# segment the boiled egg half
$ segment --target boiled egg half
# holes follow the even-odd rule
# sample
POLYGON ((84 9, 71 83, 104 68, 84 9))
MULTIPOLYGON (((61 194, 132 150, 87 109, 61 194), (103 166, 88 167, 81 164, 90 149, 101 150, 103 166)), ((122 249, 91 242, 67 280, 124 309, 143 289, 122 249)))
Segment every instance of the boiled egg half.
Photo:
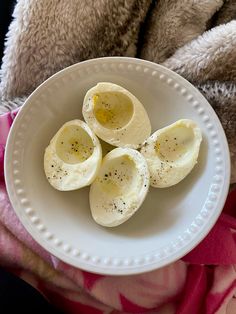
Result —
POLYGON ((96 176, 102 160, 102 151, 100 143, 98 139, 85 122, 78 120, 73 120, 64 124, 58 131, 52 139, 48 147, 46 148, 44 156, 44 168, 46 176, 49 182, 56 190, 67 191, 78 189, 91 184, 96 176))
POLYGON ((99 83, 88 91, 85 96, 83 104, 83 115, 86 122, 98 137, 112 145, 120 147, 138 148, 151 134, 151 125, 146 111, 141 103, 134 95, 124 88, 113 83, 103 82, 104 83, 99 83))
POLYGON ((154 187, 162 188, 171 186, 177 184, 189 174, 197 162, 202 136, 200 128, 192 120, 186 119, 182 119, 153 133, 142 146, 141 151, 142 155, 146 158, 149 167, 150 175, 150 184, 154 187))
POLYGON ((147 194, 149 187, 149 175, 148 166, 146 160, 138 151, 128 148, 116 148, 108 153, 104 158, 96 180, 91 185, 89 197, 92 216, 97 223, 103 226, 110 227, 118 226, 130 218, 141 206, 147 194))

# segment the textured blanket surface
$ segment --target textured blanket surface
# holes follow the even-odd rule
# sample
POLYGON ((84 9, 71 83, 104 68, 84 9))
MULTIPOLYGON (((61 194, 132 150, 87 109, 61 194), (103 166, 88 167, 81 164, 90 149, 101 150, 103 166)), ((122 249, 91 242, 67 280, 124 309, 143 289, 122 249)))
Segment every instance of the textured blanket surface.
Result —
POLYGON ((159 270, 141 275, 124 277, 114 277, 94 275, 66 265, 42 249, 25 230, 16 217, 7 197, 3 175, 3 160, 6 138, 16 111, 11 111, 23 104, 26 97, 42 82, 51 75, 67 66, 87 59, 104 56, 128 56, 141 58, 162 64, 186 78, 200 90, 218 114, 226 133, 230 148, 232 169, 231 182, 236 183, 236 16, 236 0, 161 0, 157 1, 145 0, 36 0, 18 0, 13 14, 14 18, 7 34, 4 56, 0 76, 0 124, 0 265, 10 269, 36 287, 51 301, 68 313, 145 313, 236 313, 236 274, 235 270, 236 258, 235 235, 236 225, 235 214, 236 202, 235 189, 229 195, 225 210, 207 238, 194 250, 183 259, 159 270))

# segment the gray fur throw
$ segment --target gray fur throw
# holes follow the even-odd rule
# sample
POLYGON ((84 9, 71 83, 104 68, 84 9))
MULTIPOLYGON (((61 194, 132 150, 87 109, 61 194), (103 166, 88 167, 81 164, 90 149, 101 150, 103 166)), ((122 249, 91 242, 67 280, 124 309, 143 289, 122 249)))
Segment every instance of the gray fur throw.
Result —
POLYGON ((183 76, 198 88, 208 100, 218 115, 226 132, 230 148, 232 169, 231 182, 236 182, 236 19, 236 7, 235 0, 95 0, 18 0, 13 14, 14 18, 11 24, 7 35, 3 60, 0 76, 0 114, 21 105, 29 94, 42 82, 51 75, 69 65, 87 59, 104 56, 128 56, 141 58, 162 64, 183 76))

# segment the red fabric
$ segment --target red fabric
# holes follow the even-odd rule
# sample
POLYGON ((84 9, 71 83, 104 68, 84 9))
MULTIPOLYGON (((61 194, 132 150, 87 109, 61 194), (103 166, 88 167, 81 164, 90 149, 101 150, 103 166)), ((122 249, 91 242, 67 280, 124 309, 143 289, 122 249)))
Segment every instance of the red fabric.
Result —
POLYGON ((122 307, 123 311, 127 312, 136 313, 141 313, 149 311, 149 309, 147 309, 136 304, 127 299, 124 295, 120 294, 120 300, 122 307))
POLYGON ((198 314, 202 312, 205 297, 207 290, 207 279, 206 270, 204 266, 196 265, 190 265, 188 270, 188 274, 185 286, 179 308, 177 309, 176 314, 198 314))
POLYGON ((90 291, 93 287, 96 282, 100 279, 104 277, 103 275, 95 274, 84 271, 82 271, 82 273, 84 280, 84 287, 88 290, 90 291))

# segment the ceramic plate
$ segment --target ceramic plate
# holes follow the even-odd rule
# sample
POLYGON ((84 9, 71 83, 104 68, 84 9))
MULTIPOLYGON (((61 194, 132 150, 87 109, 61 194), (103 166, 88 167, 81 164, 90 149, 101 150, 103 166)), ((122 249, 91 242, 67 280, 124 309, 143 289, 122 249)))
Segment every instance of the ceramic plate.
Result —
POLYGON ((164 266, 180 258, 197 245, 206 235, 213 226, 223 207, 228 191, 230 171, 229 153, 225 134, 215 113, 204 97, 187 81, 175 73, 159 65, 146 61, 130 58, 111 57, 91 60, 79 63, 64 69, 47 80, 36 89, 27 100, 14 121, 7 144, 5 159, 5 172, 7 188, 14 210, 25 227, 35 240, 48 251, 60 259, 79 268, 96 273, 117 275, 140 273, 164 266), (82 119, 81 108, 86 91, 100 81, 109 81, 123 86, 140 99, 147 111, 154 131, 183 118, 193 119, 201 128, 203 137, 198 163, 190 174, 180 183, 173 187, 164 189, 151 189, 143 205, 133 217, 121 226, 113 228, 101 227, 94 222, 91 216, 88 200, 89 188, 68 192, 59 192, 50 186, 44 174, 43 163, 44 150, 55 133, 66 121, 77 118, 82 119))

